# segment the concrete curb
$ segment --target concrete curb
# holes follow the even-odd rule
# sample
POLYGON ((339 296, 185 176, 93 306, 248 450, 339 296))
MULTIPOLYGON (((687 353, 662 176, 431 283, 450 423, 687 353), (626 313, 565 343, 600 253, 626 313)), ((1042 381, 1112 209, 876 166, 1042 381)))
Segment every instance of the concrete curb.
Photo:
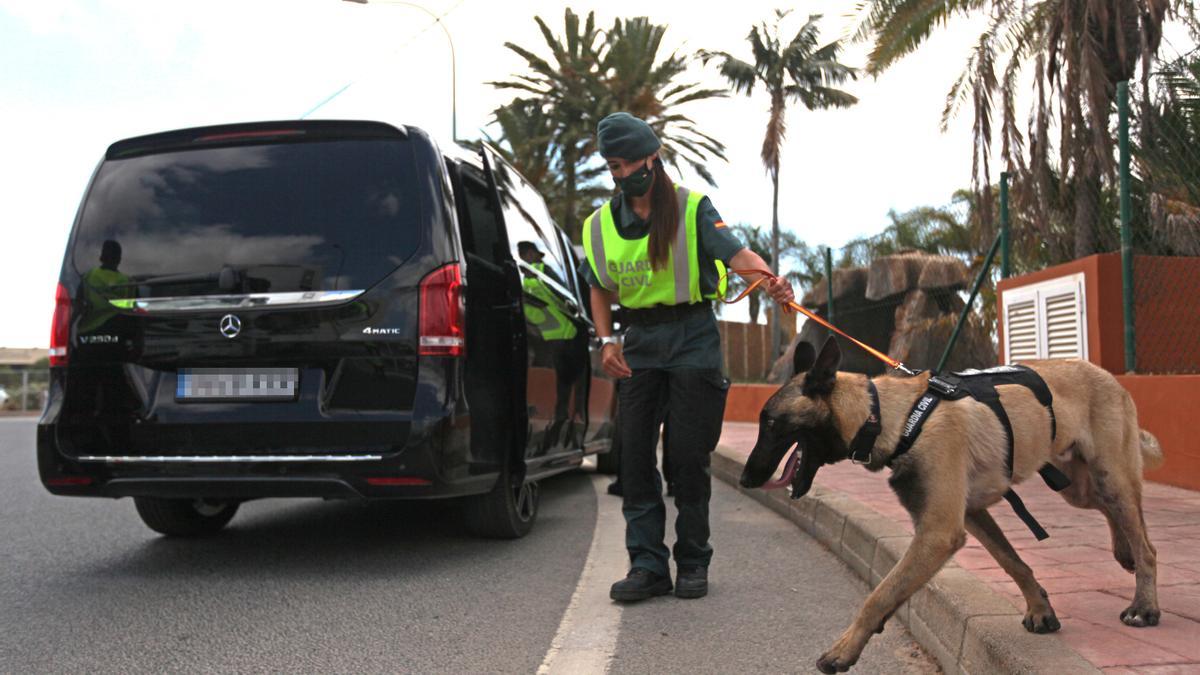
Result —
MULTIPOLYGON (((896 611, 895 618, 902 620, 917 641, 936 658, 946 673, 1026 673, 1043 672, 1096 673, 1100 671, 1056 637, 1028 633, 1021 624, 1023 613, 972 574, 950 562, 922 589, 896 611)), ((784 491, 744 490, 737 483, 745 463, 734 453, 721 446, 712 456, 713 475, 788 519, 827 547, 871 586, 876 586, 906 551, 913 537, 900 525, 838 490, 816 486, 802 499, 792 501, 784 491)))

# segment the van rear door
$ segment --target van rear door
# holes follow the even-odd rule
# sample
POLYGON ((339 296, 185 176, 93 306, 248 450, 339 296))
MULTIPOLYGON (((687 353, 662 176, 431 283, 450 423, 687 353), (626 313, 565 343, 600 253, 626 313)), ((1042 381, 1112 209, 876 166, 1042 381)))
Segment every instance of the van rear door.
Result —
POLYGON ((396 449, 404 443, 416 384, 418 282, 426 270, 404 268, 429 235, 424 225, 433 183, 419 166, 408 133, 381 123, 296 123, 258 124, 174 132, 114 144, 94 176, 69 245, 62 278, 74 281, 71 343, 64 407, 62 446, 69 454, 255 454, 304 453, 306 448, 338 447, 345 453, 396 449), (360 425, 361 414, 394 413, 394 424, 360 425))

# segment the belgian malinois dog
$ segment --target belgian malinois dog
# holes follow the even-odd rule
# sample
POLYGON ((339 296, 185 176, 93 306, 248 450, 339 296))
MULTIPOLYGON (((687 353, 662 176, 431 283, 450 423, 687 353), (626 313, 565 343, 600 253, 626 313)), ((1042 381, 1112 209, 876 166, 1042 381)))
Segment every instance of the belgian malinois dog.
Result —
MULTIPOLYGON (((1052 440, 1051 413, 1025 385, 996 386, 1014 433, 1012 479, 1006 467, 1008 436, 993 409, 971 398, 944 401, 931 413, 908 453, 890 461, 912 407, 926 391, 930 375, 873 378, 878 393, 881 428, 865 467, 872 472, 891 465, 889 484, 913 519, 915 535, 906 553, 868 597, 852 623, 815 665, 824 673, 844 672, 854 665, 872 634, 880 631, 892 613, 939 570, 965 542, 967 532, 976 538, 1018 585, 1028 606, 1022 624, 1033 633, 1058 631, 1060 624, 1045 592, 987 511, 1014 484, 1021 483, 1049 462, 1070 477, 1072 484, 1060 493, 1073 507, 1098 509, 1107 517, 1115 560, 1137 577, 1133 603, 1119 615, 1125 625, 1140 627, 1157 625, 1160 615, 1156 591, 1156 552, 1147 535, 1141 504, 1143 469, 1161 466, 1162 452, 1155 437, 1139 428, 1134 401, 1111 374, 1080 359, 1027 362, 1049 387, 1057 427, 1052 440)), ((836 340, 829 338, 817 356, 811 345, 799 342, 794 357, 794 376, 763 405, 757 441, 739 482, 748 489, 764 485, 787 452, 796 443, 799 462, 788 462, 793 499, 807 493, 820 466, 848 459, 850 443, 871 413, 869 387, 865 375, 837 372, 842 355, 836 340)))

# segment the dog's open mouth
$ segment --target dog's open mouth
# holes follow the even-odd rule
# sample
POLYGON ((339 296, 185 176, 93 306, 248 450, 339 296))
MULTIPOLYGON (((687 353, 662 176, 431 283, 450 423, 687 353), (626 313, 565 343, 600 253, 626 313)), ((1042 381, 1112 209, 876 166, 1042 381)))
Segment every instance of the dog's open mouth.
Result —
POLYGON ((798 445, 792 449, 785 462, 782 475, 777 479, 769 480, 761 486, 761 489, 768 490, 781 488, 790 485, 795 476, 800 456, 800 449, 798 445))

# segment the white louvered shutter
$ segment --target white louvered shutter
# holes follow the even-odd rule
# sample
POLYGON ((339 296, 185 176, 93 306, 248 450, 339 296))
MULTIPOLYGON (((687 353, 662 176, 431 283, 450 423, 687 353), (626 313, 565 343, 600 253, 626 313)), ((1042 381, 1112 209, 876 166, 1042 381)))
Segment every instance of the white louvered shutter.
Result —
POLYGON ((1042 299, 1044 309, 1046 342, 1045 358, 1081 358, 1083 354, 1080 308, 1080 293, 1075 287, 1055 294, 1046 293, 1042 299))
POLYGON ((1005 291, 1003 296, 1005 331, 1004 355, 1007 364, 1033 359, 1066 358, 1087 358, 1087 342, 1085 313, 1084 278, 1081 273, 1005 291))
POLYGON ((1011 363, 1038 358, 1038 329, 1036 299, 1036 295, 1032 294, 1028 299, 1006 303, 1006 314, 1005 335, 1007 344, 1006 357, 1006 362, 1011 363))

